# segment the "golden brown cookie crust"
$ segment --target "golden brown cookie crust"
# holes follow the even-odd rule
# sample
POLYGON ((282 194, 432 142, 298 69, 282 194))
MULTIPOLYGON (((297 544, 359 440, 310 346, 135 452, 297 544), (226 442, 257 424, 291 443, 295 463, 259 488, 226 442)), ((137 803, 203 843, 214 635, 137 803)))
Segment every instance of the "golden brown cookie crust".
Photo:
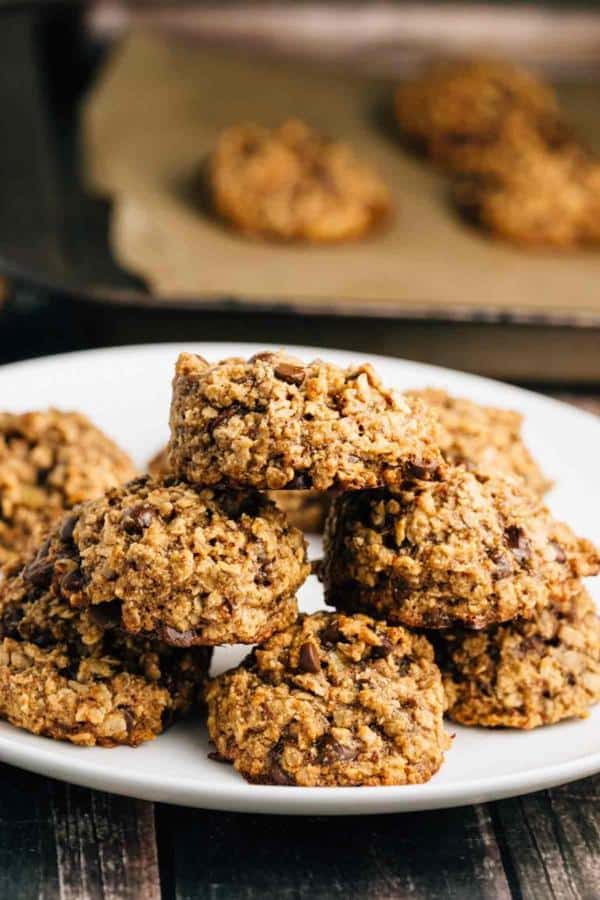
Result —
POLYGON ((43 412, 31 412, 23 414, 0 413, 0 566, 13 562, 33 549, 53 522, 79 502, 99 496, 106 490, 132 478, 135 474, 133 463, 123 451, 80 413, 50 409, 43 412))
POLYGON ((424 405, 385 388, 371 367, 365 364, 344 369, 318 360, 307 364, 281 353, 261 353, 247 361, 235 358, 211 365, 196 356, 184 352, 177 361, 171 410, 170 464, 174 473, 192 482, 203 484, 225 483, 234 486, 251 486, 260 490, 376 487, 401 480, 407 473, 425 478, 438 477, 441 457, 434 440, 434 420, 424 405))
POLYGON ((448 706, 448 714, 454 721, 466 725, 528 729, 557 722, 567 718, 587 716, 589 707, 600 701, 600 622, 589 594, 583 588, 572 597, 557 597, 541 608, 531 620, 517 620, 475 633, 461 630, 440 634, 437 640, 448 706))
POLYGON ((449 60, 430 65, 417 79, 402 85, 397 89, 395 107, 397 120, 406 135, 425 149, 432 158, 457 171, 471 171, 473 166, 477 167, 479 154, 497 143, 499 129, 507 114, 516 109, 522 111, 529 121, 559 122, 560 116, 555 92, 529 72, 517 66, 498 60, 449 60))
POLYGON ((145 476, 79 507, 51 533, 49 548, 42 561, 31 562, 22 575, 27 580, 44 579, 58 595, 74 606, 116 607, 118 619, 127 632, 145 634, 177 647, 227 643, 255 643, 292 622, 298 613, 294 594, 310 572, 303 535, 288 525, 284 515, 266 498, 254 492, 196 488, 170 478, 157 482, 145 476))
POLYGON ((554 521, 539 499, 519 481, 499 476, 494 478, 477 475, 461 467, 451 467, 442 482, 424 483, 404 492, 364 491, 336 496, 326 526, 324 560, 321 569, 327 603, 345 611, 361 611, 414 627, 445 628, 457 623, 473 629, 519 616, 531 616, 538 605, 544 604, 551 586, 562 585, 565 589, 579 577, 600 571, 600 555, 590 542, 576 537, 566 525, 554 521))
POLYGON ((221 758, 232 761, 237 769, 249 782, 301 786, 368 785, 424 783, 438 770, 450 742, 442 723, 444 701, 439 671, 434 663, 432 648, 427 639, 367 618, 322 612, 300 617, 297 622, 258 648, 237 668, 214 679, 206 689, 209 734, 221 758))
POLYGON ((484 406, 464 398, 457 398, 440 389, 429 388, 407 391, 407 395, 417 398, 432 407, 438 418, 439 424, 437 440, 445 459, 452 464, 461 464, 474 471, 492 475, 497 472, 522 478, 530 489, 541 495, 550 489, 552 483, 544 475, 524 443, 521 432, 522 416, 515 411, 484 406))
POLYGON ((37 582, 18 576, 9 579, 0 596, 0 716, 16 726, 32 732, 86 746, 137 745, 156 736, 176 718, 198 702, 203 685, 207 678, 211 652, 209 648, 175 649, 158 642, 125 634, 119 630, 108 611, 93 609, 74 609, 47 584, 43 568, 45 558, 43 549, 36 559, 37 582))
POLYGON ((481 225, 496 236, 524 245, 564 248, 597 243, 600 239, 600 163, 594 159, 570 136, 553 136, 545 129, 533 126, 521 110, 516 110, 504 119, 496 143, 479 152, 471 168, 476 173, 458 181, 454 189, 454 200, 467 217, 481 225))
POLYGON ((349 145, 329 140, 300 121, 289 120, 276 129, 268 129, 251 123, 227 128, 220 136, 209 166, 209 183, 215 210, 228 223, 241 233, 280 241, 338 242, 360 238, 382 224, 391 214, 391 199, 386 186, 373 168, 359 160, 349 145))

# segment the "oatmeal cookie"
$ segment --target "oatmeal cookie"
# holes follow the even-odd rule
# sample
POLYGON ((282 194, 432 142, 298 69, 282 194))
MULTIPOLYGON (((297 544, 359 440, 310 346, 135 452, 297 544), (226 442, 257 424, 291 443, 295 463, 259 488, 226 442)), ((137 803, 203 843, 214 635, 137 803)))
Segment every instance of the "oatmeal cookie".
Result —
POLYGON ((399 481, 407 474, 428 478, 437 477, 442 460, 433 438, 434 418, 422 403, 402 397, 400 393, 385 388, 371 367, 365 364, 344 369, 318 360, 305 364, 282 353, 261 353, 246 361, 234 357, 213 365, 198 357, 184 352, 178 359, 174 381, 171 419, 170 464, 176 474, 198 484, 223 483, 241 487, 250 486, 260 489, 314 489, 375 487, 399 481))
POLYGON ((137 745, 154 737, 198 701, 208 673, 211 650, 203 647, 184 650, 174 649, 158 642, 126 634, 117 628, 114 608, 73 608, 47 584, 46 570, 48 547, 46 543, 30 564, 28 578, 18 575, 8 580, 0 595, 0 717, 28 731, 86 746, 137 745))
POLYGON ((396 118, 405 134, 424 149, 434 159, 458 171, 470 171, 473 164, 477 165, 479 153, 498 143, 498 132, 507 114, 516 109, 522 111, 530 122, 544 121, 546 128, 558 131, 565 127, 562 123, 555 92, 526 70, 506 62, 489 60, 457 60, 439 62, 430 66, 415 80, 401 85, 397 91, 395 101, 396 118))
POLYGON ((590 706, 600 701, 600 623, 593 602, 584 588, 576 594, 565 598, 559 596, 540 609, 532 620, 519 619, 475 633, 462 630, 439 634, 436 643, 439 647, 439 660, 442 667, 449 716, 460 724, 494 727, 500 726, 527 729, 550 724, 566 718, 587 716, 590 706))
POLYGON ((479 155, 477 172, 456 181, 453 192, 455 203, 468 219, 481 225, 493 234, 519 244, 537 246, 569 247, 596 244, 600 241, 600 163, 573 140, 550 141, 547 134, 531 128, 520 111, 516 111, 505 119, 497 142, 479 155))
POLYGON ((600 555, 590 542, 576 537, 566 525, 554 521, 542 502, 518 480, 500 476, 488 477, 472 473, 462 467, 451 467, 442 482, 424 483, 394 494, 384 490, 353 492, 334 498, 325 533, 325 554, 321 569, 327 603, 345 611, 363 611, 412 627, 444 628, 458 623, 470 628, 480 628, 521 615, 529 618, 546 599, 551 586, 562 585, 564 590, 576 584, 576 578, 600 571, 600 555))
POLYGON ((170 478, 157 482, 145 476, 80 506, 51 533, 46 556, 23 569, 24 581, 43 581, 74 607, 110 608, 122 627, 132 633, 142 633, 177 647, 231 643, 253 643, 288 625, 297 615, 295 593, 310 572, 302 533, 290 527, 284 516, 268 499, 254 492, 196 488, 170 478))
POLYGON ((391 215, 391 199, 386 186, 373 168, 359 160, 350 146, 329 140, 298 120, 289 120, 276 129, 269 129, 252 124, 240 125, 226 129, 220 136, 209 165, 209 178, 213 204, 217 213, 237 230, 245 234, 283 241, 336 242, 359 238, 373 230, 391 215))
POLYGON ((253 651, 239 667, 216 678, 207 686, 208 730, 220 758, 231 761, 250 783, 314 786, 426 783, 439 768, 450 742, 442 723, 444 701, 439 670, 434 662, 432 647, 425 638, 365 617, 319 612, 310 616, 301 616, 296 623, 253 651))
POLYGON ((60 518, 64 512, 79 502, 99 496, 106 490, 133 477, 135 473, 132 461, 82 414, 51 409, 44 412, 31 412, 23 414, 0 413, 0 567, 18 562, 19 558, 33 549, 53 522, 60 518))
POLYGON ((448 463, 465 465, 468 469, 492 475, 498 472, 522 478, 531 490, 541 495, 550 489, 551 483, 544 475, 524 444, 521 433, 522 416, 515 411, 483 406, 466 399, 454 397, 440 389, 407 390, 406 395, 420 399, 433 408, 438 417, 439 423, 437 442, 448 463))

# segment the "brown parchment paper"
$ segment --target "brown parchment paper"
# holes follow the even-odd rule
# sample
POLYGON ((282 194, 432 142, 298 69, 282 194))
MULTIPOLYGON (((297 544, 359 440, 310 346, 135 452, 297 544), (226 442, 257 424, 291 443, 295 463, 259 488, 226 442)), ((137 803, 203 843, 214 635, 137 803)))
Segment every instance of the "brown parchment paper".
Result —
MULTIPOLYGON (((181 299, 232 297, 255 306, 277 303, 300 310, 380 315, 510 316, 582 323, 600 321, 600 250, 563 254, 520 250, 494 240, 462 222, 448 203, 448 178, 405 150, 396 136, 390 112, 391 84, 188 46, 141 34, 131 34, 114 51, 82 109, 84 172, 90 188, 112 196, 111 245, 119 264, 144 278, 154 294, 181 299), (377 166, 391 188, 397 212, 391 228, 362 242, 333 246, 269 244, 240 237, 213 219, 200 200, 198 170, 221 128, 237 122, 254 120, 271 126, 290 116, 298 116, 335 137, 352 142, 363 157, 377 166)), ((566 87, 561 91, 564 104, 583 136, 600 151, 600 89, 591 84, 566 87)))

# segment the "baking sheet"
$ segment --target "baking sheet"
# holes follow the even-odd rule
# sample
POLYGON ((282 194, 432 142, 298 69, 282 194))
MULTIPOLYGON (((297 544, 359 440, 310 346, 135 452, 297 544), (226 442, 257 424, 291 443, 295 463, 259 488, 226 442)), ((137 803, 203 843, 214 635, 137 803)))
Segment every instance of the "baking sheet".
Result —
MULTIPOLYGON (((82 110, 84 173, 91 188, 113 197, 111 242, 117 261, 145 279, 154 293, 180 299, 235 297, 238 302, 262 303, 322 312, 495 316, 505 313, 516 318, 561 318, 584 324, 600 315, 600 251, 555 254, 547 251, 523 251, 496 241, 462 222, 448 203, 448 178, 403 149, 390 117, 391 82, 359 78, 188 46, 139 33, 128 36, 112 54, 82 110), (336 246, 271 245, 238 236, 213 219, 201 201, 197 174, 219 131, 232 123, 254 120, 271 126, 290 116, 298 116, 335 137, 350 142, 379 169, 391 189, 398 212, 392 228, 365 241, 336 246)), ((564 105, 585 138, 600 152, 600 93, 595 84, 567 84, 560 90, 564 105)))

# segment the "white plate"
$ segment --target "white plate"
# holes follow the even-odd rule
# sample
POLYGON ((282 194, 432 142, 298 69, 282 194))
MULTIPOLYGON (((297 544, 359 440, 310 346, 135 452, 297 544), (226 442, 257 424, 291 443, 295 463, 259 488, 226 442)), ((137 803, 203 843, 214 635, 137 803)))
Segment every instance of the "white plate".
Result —
MULTIPOLYGON (((36 737, 0 722, 0 759, 24 768, 78 784, 140 798, 215 809, 288 814, 382 813, 446 807, 500 798, 555 785, 600 771, 600 711, 598 707, 587 720, 563 723, 531 732, 496 731, 448 726, 457 734, 442 770, 423 786, 359 788, 302 788, 248 785, 231 767, 209 760, 206 733, 197 723, 183 722, 156 740, 136 749, 85 749, 36 737)), ((266 346, 221 344, 137 346, 71 354, 17 364, 0 369, 0 407, 17 411, 52 406, 83 411, 127 449, 142 467, 166 439, 171 374, 177 353, 182 349, 195 351, 212 360, 231 355, 248 356, 266 346)), ((554 509, 580 532, 600 542, 600 465, 600 423, 592 416, 555 401, 510 386, 456 372, 400 360, 297 347, 294 352, 307 360, 319 355, 343 364, 364 359, 372 361, 387 383, 400 387, 435 385, 480 402, 517 409, 526 415, 526 438, 548 474, 559 482, 550 499, 554 509)), ((301 592, 301 606, 309 611, 323 604, 318 583, 312 577, 301 592)), ((215 653, 215 669, 225 668, 241 657, 235 647, 215 653)))

